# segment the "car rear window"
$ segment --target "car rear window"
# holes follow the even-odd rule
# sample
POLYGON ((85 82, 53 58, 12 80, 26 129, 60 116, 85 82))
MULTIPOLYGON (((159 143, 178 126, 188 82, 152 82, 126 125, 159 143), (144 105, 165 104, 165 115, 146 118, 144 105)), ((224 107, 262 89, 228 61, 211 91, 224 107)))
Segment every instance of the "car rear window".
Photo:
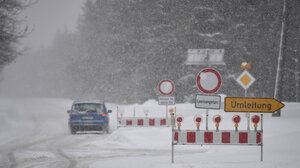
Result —
POLYGON ((103 113, 103 106, 102 104, 90 103, 79 103, 81 104, 76 104, 73 106, 73 110, 75 111, 82 112, 92 112, 103 113))

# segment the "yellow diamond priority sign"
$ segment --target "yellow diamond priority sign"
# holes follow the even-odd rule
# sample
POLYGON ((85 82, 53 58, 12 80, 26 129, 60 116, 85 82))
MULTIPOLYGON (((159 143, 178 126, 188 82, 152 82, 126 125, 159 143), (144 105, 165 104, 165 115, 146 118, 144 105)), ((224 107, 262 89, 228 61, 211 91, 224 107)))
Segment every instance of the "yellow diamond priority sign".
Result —
POLYGON ((244 89, 248 89, 255 81, 255 79, 249 72, 245 70, 237 79, 237 81, 244 89))

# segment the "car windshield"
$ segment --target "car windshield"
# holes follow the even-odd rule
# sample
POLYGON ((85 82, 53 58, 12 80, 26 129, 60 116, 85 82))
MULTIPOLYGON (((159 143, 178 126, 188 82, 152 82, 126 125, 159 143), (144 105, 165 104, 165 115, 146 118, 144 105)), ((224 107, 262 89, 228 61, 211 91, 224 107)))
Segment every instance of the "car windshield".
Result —
POLYGON ((103 112, 102 108, 103 108, 102 104, 88 103, 82 103, 80 104, 76 104, 74 105, 74 109, 75 111, 84 112, 96 112, 101 113, 103 112))

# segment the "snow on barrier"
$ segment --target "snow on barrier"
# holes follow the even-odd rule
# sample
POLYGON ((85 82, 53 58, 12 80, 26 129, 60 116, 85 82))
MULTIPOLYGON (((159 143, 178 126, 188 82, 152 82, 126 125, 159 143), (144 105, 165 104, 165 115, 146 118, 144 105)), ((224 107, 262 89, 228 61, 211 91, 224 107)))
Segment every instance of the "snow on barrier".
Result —
POLYGON ((240 115, 235 115, 232 117, 232 121, 234 124, 235 130, 219 130, 219 125, 222 119, 220 115, 214 115, 213 120, 216 124, 216 130, 210 130, 206 129, 204 130, 200 130, 200 124, 203 119, 201 115, 195 115, 194 120, 196 124, 197 130, 183 130, 180 128, 182 124, 183 120, 183 116, 181 115, 174 116, 174 114, 172 115, 172 164, 174 161, 174 145, 242 145, 257 146, 261 146, 261 161, 263 161, 263 117, 262 113, 260 118, 258 115, 253 115, 251 118, 252 123, 254 124, 254 130, 238 130, 239 123, 241 119, 240 115), (257 127, 259 122, 261 122, 261 129, 257 131, 257 127), (175 124, 175 123, 177 123, 177 130, 175 124))
POLYGON ((145 117, 135 117, 135 112, 133 117, 123 117, 125 111, 117 109, 117 127, 156 127, 171 126, 171 118, 150 117, 148 117, 149 112, 148 110, 144 110, 145 117), (120 113, 120 117, 119 115, 120 113))

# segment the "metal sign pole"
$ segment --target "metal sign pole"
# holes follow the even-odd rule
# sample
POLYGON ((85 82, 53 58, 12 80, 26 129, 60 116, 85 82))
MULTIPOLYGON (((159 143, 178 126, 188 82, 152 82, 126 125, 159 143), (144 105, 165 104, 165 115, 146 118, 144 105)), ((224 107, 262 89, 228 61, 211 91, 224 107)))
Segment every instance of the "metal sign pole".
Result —
MULTIPOLYGON (((172 127, 171 125, 172 129, 172 140, 171 143, 172 141, 171 147, 172 145, 171 154, 171 162, 174 163, 174 125, 175 127, 174 113, 172 113, 171 116, 171 123, 172 127)), ((176 112, 176 108, 175 106, 175 110, 176 112)))
POLYGON ((168 102, 166 105, 166 119, 168 119, 168 102))
POLYGON ((208 109, 206 109, 206 130, 208 130, 208 109))
MULTIPOLYGON (((247 131, 251 130, 250 129, 250 113, 248 112, 246 113, 247 121, 247 131)), ((245 97, 247 97, 247 89, 245 89, 245 97)))
POLYGON ((261 114, 261 163, 263 160, 263 114, 261 114))
POLYGON ((117 127, 118 129, 120 125, 119 122, 119 109, 117 105, 117 127))

